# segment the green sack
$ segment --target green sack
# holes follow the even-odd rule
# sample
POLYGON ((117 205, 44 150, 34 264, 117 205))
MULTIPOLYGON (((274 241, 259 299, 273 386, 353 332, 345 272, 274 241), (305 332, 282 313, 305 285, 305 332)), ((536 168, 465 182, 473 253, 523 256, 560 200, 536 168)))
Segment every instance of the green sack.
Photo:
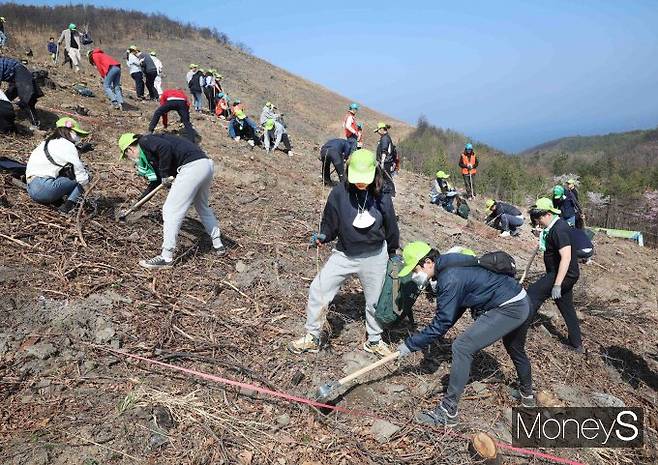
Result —
POLYGON ((375 317, 382 325, 389 325, 397 321, 406 315, 411 318, 412 312, 412 308, 420 292, 417 286, 411 279, 411 274, 400 278, 398 274, 403 265, 401 261, 397 259, 389 259, 385 279, 379 299, 375 307, 375 317))

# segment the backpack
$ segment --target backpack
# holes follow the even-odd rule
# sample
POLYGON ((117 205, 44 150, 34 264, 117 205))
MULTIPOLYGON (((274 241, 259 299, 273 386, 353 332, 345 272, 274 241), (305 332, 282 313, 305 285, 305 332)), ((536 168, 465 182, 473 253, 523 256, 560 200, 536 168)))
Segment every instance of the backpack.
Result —
POLYGON ((385 279, 379 299, 375 307, 375 317, 382 325, 390 325, 402 319, 406 316, 413 323, 413 317, 412 308, 419 295, 421 293, 417 286, 411 279, 411 274, 404 277, 399 277, 398 274, 403 265, 398 258, 388 260, 385 279))
POLYGON ((88 32, 85 32, 81 37, 81 43, 84 45, 88 45, 93 43, 93 40, 88 32))
POLYGON ((484 268, 495 273, 502 274, 512 277, 515 277, 516 273, 516 264, 514 258, 505 252, 503 251, 495 251, 482 255, 478 260, 478 264, 484 268))
POLYGON ((465 219, 468 219, 470 212, 470 208, 467 203, 465 199, 458 197, 456 214, 461 217, 465 219))

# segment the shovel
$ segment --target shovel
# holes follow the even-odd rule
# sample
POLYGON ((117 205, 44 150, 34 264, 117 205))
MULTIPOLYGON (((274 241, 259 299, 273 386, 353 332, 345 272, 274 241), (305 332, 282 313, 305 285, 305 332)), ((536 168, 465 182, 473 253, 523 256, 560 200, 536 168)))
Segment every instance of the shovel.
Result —
POLYGON ((149 200, 160 190, 164 187, 164 184, 160 184, 152 191, 144 197, 138 201, 131 207, 129 209, 118 216, 118 221, 125 221, 126 217, 130 214, 137 210, 145 203, 149 200))
POLYGON ((397 351, 371 364, 358 370, 357 371, 338 380, 327 382, 318 389, 315 396, 317 400, 326 400, 336 389, 369 372, 398 358, 401 352, 397 351))

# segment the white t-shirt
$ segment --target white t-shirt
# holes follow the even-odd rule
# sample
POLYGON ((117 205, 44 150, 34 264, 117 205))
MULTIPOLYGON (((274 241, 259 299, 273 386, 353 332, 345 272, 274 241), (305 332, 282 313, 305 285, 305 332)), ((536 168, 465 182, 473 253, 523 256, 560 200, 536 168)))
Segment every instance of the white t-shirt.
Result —
MULTIPOLYGON (((73 163, 77 183, 83 185, 89 184, 89 175, 84 165, 80 160, 77 149, 73 143, 63 138, 60 138, 49 141, 48 145, 48 149, 51 156, 55 162, 63 166, 67 163, 73 163)), ((26 177, 28 180, 33 177, 56 178, 61 168, 50 162, 46 156, 44 150, 45 141, 37 146, 31 154, 28 160, 26 170, 26 177)))
POLYGON ((0 101, 3 101, 10 102, 5 93, 0 89, 0 101))

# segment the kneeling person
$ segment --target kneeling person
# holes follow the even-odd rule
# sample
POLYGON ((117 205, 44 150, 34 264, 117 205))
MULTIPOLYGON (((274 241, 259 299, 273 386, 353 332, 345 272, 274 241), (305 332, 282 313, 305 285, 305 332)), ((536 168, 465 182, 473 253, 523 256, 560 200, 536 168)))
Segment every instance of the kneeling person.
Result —
POLYGON ((501 236, 506 237, 511 235, 515 236, 519 234, 518 228, 524 223, 524 219, 520 210, 514 206, 504 202, 488 199, 485 204, 486 208, 490 213, 485 220, 485 223, 489 224, 496 229, 501 230, 501 236))
POLYGON ((452 343, 452 364, 447 392, 442 401, 435 409, 417 415, 419 422, 437 425, 453 426, 457 424, 458 403, 469 377, 474 354, 501 339, 515 366, 519 379, 523 405, 534 406, 530 363, 525 352, 525 332, 519 331, 529 314, 529 301, 525 291, 512 277, 490 271, 478 265, 477 259, 473 256, 452 253, 443 255, 424 242, 412 242, 403 249, 404 268, 399 273, 400 278, 412 273, 412 279, 421 289, 430 285, 436 295, 436 315, 427 327, 406 339, 398 348, 401 357, 426 348, 432 343, 443 336, 469 307, 476 320, 452 343))
POLYGON ((263 135, 265 150, 269 153, 275 151, 281 142, 284 146, 284 150, 289 156, 293 156, 291 144, 289 137, 285 128, 281 123, 273 119, 268 119, 263 123, 264 135, 263 135))
POLYGON ((141 135, 126 133, 119 138, 119 146, 122 158, 126 157, 135 163, 140 171, 153 173, 156 179, 151 181, 141 197, 141 199, 161 184, 165 184, 170 190, 162 209, 163 221, 163 236, 162 253, 152 259, 140 261, 140 265, 146 268, 168 268, 172 266, 177 237, 188 209, 193 204, 207 234, 211 237, 214 250, 220 255, 225 255, 226 249, 221 241, 219 224, 212 210, 208 204, 214 169, 214 163, 198 146, 184 138, 168 134, 156 135, 141 135))
POLYGON ((59 212, 66 215, 72 211, 83 192, 83 186, 88 184, 90 178, 83 163, 80 159, 76 145, 88 132, 83 130, 77 122, 71 118, 61 118, 56 123, 56 130, 36 147, 29 157, 26 168, 27 190, 30 197, 37 202, 43 204, 58 204, 66 197, 66 199, 59 208, 59 212))

